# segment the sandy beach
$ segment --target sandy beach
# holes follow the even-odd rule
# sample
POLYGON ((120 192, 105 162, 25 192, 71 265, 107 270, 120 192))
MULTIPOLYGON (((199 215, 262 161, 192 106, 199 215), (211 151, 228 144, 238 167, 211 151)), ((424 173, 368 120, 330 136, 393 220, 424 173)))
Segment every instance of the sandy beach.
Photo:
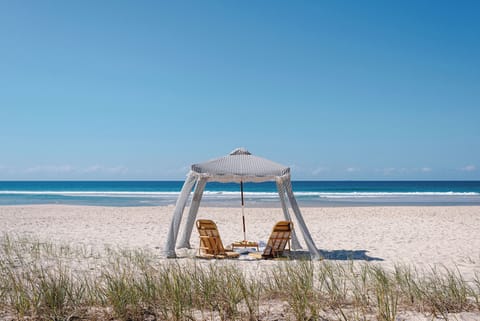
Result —
MULTIPOLYGON (((342 264, 377 264, 389 271, 397 264, 405 264, 423 274, 438 268, 441 273, 444 266, 451 271, 458 271, 466 282, 473 283, 480 270, 480 207, 473 206, 455 207, 353 207, 303 208, 302 212, 313 238, 325 261, 342 264)), ((261 275, 281 265, 282 261, 270 260, 249 260, 246 255, 237 260, 217 261, 195 259, 196 248, 199 243, 197 230, 192 231, 191 244, 194 249, 177 251, 182 258, 177 261, 163 257, 167 233, 174 208, 173 206, 153 207, 112 207, 46 205, 0 206, 0 235, 9 235, 14 241, 23 238, 56 244, 92 248, 96 250, 117 249, 146 250, 154 255, 156 263, 168 262, 189 263, 194 262, 206 267, 213 262, 233 264, 247 275, 261 275)), ((207 218, 216 221, 225 245, 243 239, 241 208, 200 207, 198 218, 207 218)), ((246 208, 247 238, 253 241, 266 241, 274 224, 283 218, 281 208, 246 208)), ((292 312, 283 301, 269 301, 260 307, 264 320, 292 320, 292 312)), ((97 262, 95 257, 88 256, 87 261, 77 258, 70 262, 60 259, 80 275, 86 275, 90 272, 100 274, 105 269, 110 269, 108 264, 97 262)), ((398 312, 397 320, 441 320, 428 313, 413 312, 408 310, 398 312)), ((449 317, 467 321, 480 320, 477 310, 469 312, 454 313, 449 317)), ((11 311, 0 310, 0 320, 11 320, 19 317, 11 311)), ((339 316, 325 311, 327 319, 337 320, 339 316)), ((101 312, 110 315, 108 309, 101 312)), ((371 319, 375 319, 375 314, 370 314, 371 319)), ((304 245, 300 235, 299 240, 304 245)), ((205 317, 200 315, 199 320, 205 317)))
MULTIPOLYGON (((466 279, 474 277, 475 271, 480 271, 480 207, 473 206, 459 207, 408 207, 387 207, 303 208, 302 213, 316 244, 326 259, 338 261, 373 262, 388 268, 400 263, 411 265, 420 269, 429 269, 434 266, 457 267, 466 279)), ((112 247, 149 249, 159 254, 163 252, 166 236, 174 206, 156 207, 105 207, 50 205, 33 205, 31 206, 8 206, 0 207, 0 234, 27 236, 42 240, 62 244, 80 244, 102 248, 106 246, 112 247)), ((208 218, 216 221, 225 245, 242 239, 241 208, 200 207, 198 218, 208 218)), ((282 219, 281 208, 247 208, 245 212, 247 225, 247 239, 255 241, 266 241, 275 222, 282 219)), ((191 244, 194 248, 198 246, 198 232, 193 230, 191 240, 191 244)), ((246 261, 245 266, 255 268, 260 264, 272 264, 271 262, 250 264, 246 261)), ((304 243, 300 235, 299 240, 304 243)))

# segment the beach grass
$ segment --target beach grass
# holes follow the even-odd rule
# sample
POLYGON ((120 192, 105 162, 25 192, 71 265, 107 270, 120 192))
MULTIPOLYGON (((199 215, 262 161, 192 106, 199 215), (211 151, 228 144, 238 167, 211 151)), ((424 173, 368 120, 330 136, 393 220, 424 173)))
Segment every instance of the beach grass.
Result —
POLYGON ((393 321, 405 311, 447 319, 456 313, 467 312, 480 313, 480 273, 471 281, 465 280, 459 272, 442 267, 433 267, 428 271, 417 271, 412 266, 398 265, 392 271, 371 263, 296 260, 273 262, 272 267, 254 275, 246 273, 235 261, 163 260, 153 253, 142 250, 108 248, 96 250, 88 246, 59 244, 31 239, 27 237, 4 235, 0 240, 0 319, 29 320, 260 320, 371 320, 393 321))

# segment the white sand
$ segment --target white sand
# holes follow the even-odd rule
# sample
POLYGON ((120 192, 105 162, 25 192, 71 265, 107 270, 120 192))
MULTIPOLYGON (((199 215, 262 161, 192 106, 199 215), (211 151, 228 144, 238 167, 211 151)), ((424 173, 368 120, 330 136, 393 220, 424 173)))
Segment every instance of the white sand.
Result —
MULTIPOLYGON (((457 266, 467 279, 474 276, 475 271, 480 271, 480 206, 467 207, 359 207, 337 208, 303 208, 302 213, 317 246, 325 254, 326 258, 341 261, 352 258, 357 262, 364 262, 368 259, 379 259, 372 261, 390 268, 397 263, 407 263, 424 270, 435 265, 444 265, 450 268, 457 266)), ((36 238, 60 243, 92 245, 101 248, 105 245, 133 248, 145 248, 161 253, 163 251, 172 213, 174 207, 107 207, 45 205, 0 207, 0 234, 27 235, 36 238)), ((197 218, 210 218, 217 222, 224 244, 243 239, 240 208, 207 208, 201 207, 197 218)), ((261 240, 266 241, 275 222, 282 219, 281 208, 246 208, 247 238, 256 241, 261 240)), ((194 247, 198 246, 198 235, 195 229, 192 233, 191 243, 194 247)), ((264 263, 250 263, 253 268, 264 263)))
MULTIPOLYGON (((409 264, 420 270, 443 265, 451 269, 457 267, 465 279, 470 280, 480 271, 480 207, 465 207, 359 207, 337 208, 303 208, 302 212, 315 242, 326 258, 338 262, 347 262, 350 257, 356 262, 365 263, 368 259, 389 269, 398 263, 409 264)), ((14 236, 24 236, 60 244, 92 246, 100 250, 106 246, 113 247, 147 249, 162 254, 174 206, 162 207, 103 207, 48 205, 0 207, 0 236, 5 233, 14 236)), ((243 239, 241 213, 241 208, 201 208, 197 218, 210 218, 217 222, 224 244, 243 239)), ((246 215, 248 240, 266 241, 275 222, 284 218, 280 208, 246 208, 246 215)), ((255 273, 262 269, 268 269, 279 262, 268 260, 243 261, 232 261, 247 272, 255 273)), ((399 312, 398 320, 428 321, 435 318, 416 312, 399 312)), ((457 320, 472 321, 480 320, 479 312, 463 312, 452 316, 457 320)), ((268 306, 273 315, 283 315, 284 304, 280 303, 268 306)), ((194 229, 191 240, 192 247, 198 246, 198 233, 194 229)), ((0 312, 0 320, 10 320, 14 316, 0 312)))

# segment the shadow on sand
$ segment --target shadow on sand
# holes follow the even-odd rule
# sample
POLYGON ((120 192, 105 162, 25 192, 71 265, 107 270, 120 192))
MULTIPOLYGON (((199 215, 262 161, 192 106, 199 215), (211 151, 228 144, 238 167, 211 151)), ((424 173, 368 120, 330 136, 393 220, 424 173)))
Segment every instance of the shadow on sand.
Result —
MULTIPOLYGON (((383 261, 383 258, 374 257, 367 255, 368 250, 335 250, 331 251, 319 250, 319 254, 324 258, 322 259, 331 260, 340 260, 349 261, 353 260, 374 261, 383 261)), ((297 251, 299 250, 291 252, 290 257, 297 259, 306 258, 310 257, 309 251, 297 251)))
POLYGON ((383 259, 382 258, 374 257, 367 255, 368 250, 337 250, 329 251, 319 250, 320 254, 326 259, 331 260, 353 260, 376 261, 383 261, 383 259))

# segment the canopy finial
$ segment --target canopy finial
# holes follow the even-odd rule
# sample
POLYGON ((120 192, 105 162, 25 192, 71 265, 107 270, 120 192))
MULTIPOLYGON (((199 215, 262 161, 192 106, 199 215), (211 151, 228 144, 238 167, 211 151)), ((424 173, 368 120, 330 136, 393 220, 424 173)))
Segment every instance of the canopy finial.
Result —
POLYGON ((228 155, 251 155, 251 154, 247 149, 243 147, 240 147, 235 149, 228 155))

